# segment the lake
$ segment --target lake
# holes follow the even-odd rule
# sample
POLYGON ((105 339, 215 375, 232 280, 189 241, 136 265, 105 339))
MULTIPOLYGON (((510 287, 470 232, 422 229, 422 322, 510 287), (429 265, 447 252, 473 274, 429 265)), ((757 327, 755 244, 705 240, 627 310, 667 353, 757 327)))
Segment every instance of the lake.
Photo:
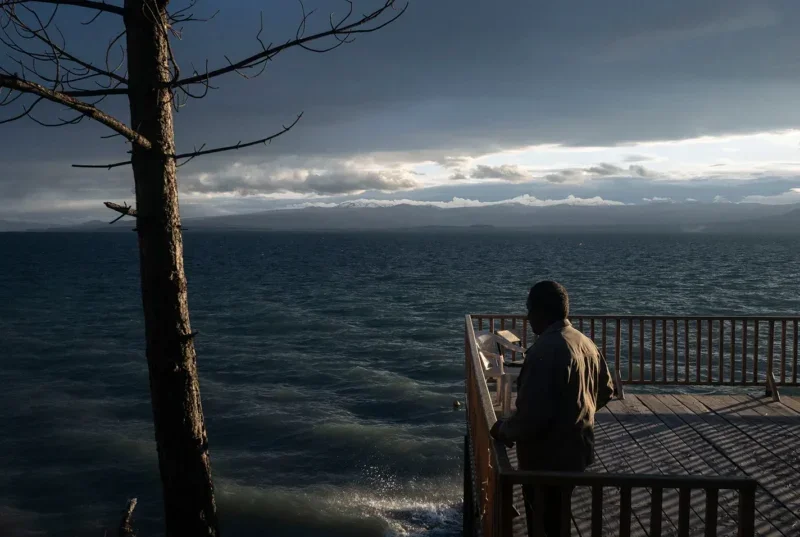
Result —
MULTIPOLYGON (((463 314, 471 312, 523 313, 527 289, 538 279, 556 279, 568 287, 574 313, 701 314, 796 314, 800 309, 800 252, 793 238, 687 235, 547 236, 495 231, 415 233, 195 233, 185 232, 186 264, 203 399, 223 535, 324 536, 450 536, 459 534, 464 413, 453 409, 452 401, 463 398, 463 314)), ((0 438, 0 535, 98 536, 115 525, 128 497, 139 497, 134 524, 142 537, 161 535, 161 497, 149 396, 134 233, 0 234, 0 438)))

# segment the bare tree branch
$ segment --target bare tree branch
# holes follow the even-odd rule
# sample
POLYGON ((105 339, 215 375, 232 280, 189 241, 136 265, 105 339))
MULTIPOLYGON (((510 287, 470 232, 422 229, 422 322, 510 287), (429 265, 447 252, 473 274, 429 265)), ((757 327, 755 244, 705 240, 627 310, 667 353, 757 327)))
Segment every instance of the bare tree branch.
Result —
MULTIPOLYGON (((370 13, 363 15, 360 19, 347 24, 353 10, 338 23, 332 23, 331 29, 308 36, 302 37, 303 32, 299 31, 295 39, 274 47, 270 46, 258 53, 237 62, 231 62, 228 66, 204 73, 178 80, 172 83, 169 87, 178 87, 187 85, 207 82, 209 79, 229 73, 257 67, 268 61, 282 51, 296 47, 301 47, 307 43, 333 36, 339 39, 346 39, 355 34, 371 33, 381 29, 393 22, 403 15, 408 7, 408 3, 394 16, 382 23, 374 26, 368 26, 369 23, 373 22, 395 6, 396 0, 385 0, 384 5, 370 13)), ((304 12, 300 27, 304 29, 308 14, 304 12)), ((346 41, 340 41, 340 44, 346 41)))
POLYGON ((0 120, 0 125, 13 122, 23 118, 30 115, 33 110, 43 99, 43 97, 38 97, 33 103, 30 107, 23 106, 23 112, 19 115, 4 119, 5 120, 0 120))
MULTIPOLYGON (((192 152, 177 154, 171 156, 174 160, 189 159, 179 165, 181 166, 185 164, 196 157, 201 156, 241 149, 261 144, 267 145, 273 140, 284 134, 290 130, 299 122, 303 115, 301 112, 292 123, 288 125, 283 125, 281 130, 265 138, 243 143, 241 141, 235 144, 206 150, 202 149, 205 144, 198 150, 192 152)), ((75 168, 96 169, 110 169, 126 165, 131 164, 130 160, 107 164, 74 164, 71 166, 75 168)))
POLYGON ((8 56, 20 67, 13 73, 8 69, 0 67, 0 72, 20 79, 24 81, 43 84, 53 91, 61 93, 69 97, 103 97, 127 94, 127 89, 119 86, 128 85, 125 77, 117 73, 124 62, 124 49, 122 59, 113 69, 109 64, 107 54, 106 69, 101 68, 70 53, 67 49, 65 37, 54 23, 61 2, 44 2, 55 6, 44 21, 38 12, 30 7, 36 0, 0 0, 0 42, 18 57, 8 56), (77 86, 82 82, 93 81, 100 88, 83 87, 77 86), (32 46, 24 41, 39 43, 43 48, 32 46))
POLYGON ((62 94, 69 97, 91 97, 117 95, 128 95, 128 88, 112 88, 110 89, 86 90, 72 90, 59 92, 62 94))
MULTIPOLYGON (((15 76, 0 74, 0 88, 8 88, 17 91, 36 95, 54 103, 61 104, 114 130, 130 141, 146 149, 150 149, 153 145, 148 140, 115 118, 103 112, 90 104, 78 100, 63 92, 51 90, 37 83, 26 81, 15 76)), ((101 92, 96 95, 106 95, 101 92)))
MULTIPOLYGON (((6 14, 16 27, 29 33, 52 50, 52 54, 35 54, 27 52, 25 53, 35 59, 40 59, 51 62, 58 62, 61 56, 72 62, 79 65, 88 71, 92 71, 97 75, 105 76, 127 86, 128 80, 111 70, 104 70, 80 59, 66 51, 66 50, 58 45, 51 39, 46 30, 50 25, 57 10, 56 9, 48 22, 44 25, 35 13, 31 11, 39 23, 40 28, 38 30, 29 26, 23 21, 13 12, 6 12, 6 14)), ((62 41, 64 41, 63 35, 61 35, 62 41)))
POLYGON ((126 202, 122 205, 117 204, 113 202, 104 202, 104 205, 108 208, 116 212, 121 213, 119 217, 108 223, 113 224, 125 216, 129 216, 136 217, 138 216, 136 209, 130 206, 128 206, 126 202))
POLYGON ((123 166, 131 164, 131 160, 122 161, 113 163, 100 165, 78 164, 72 164, 71 166, 75 168, 94 169, 107 169, 109 170, 114 168, 123 166))
POLYGON ((105 12, 103 11, 98 10, 96 14, 90 19, 88 21, 82 22, 81 21, 81 25, 87 26, 90 25, 96 21, 99 17, 101 15, 105 12))
POLYGON ((200 156, 241 149, 261 144, 268 144, 273 140, 284 134, 290 130, 299 122, 303 115, 301 112, 292 123, 287 126, 282 124, 282 130, 281 130, 265 138, 245 143, 238 142, 237 144, 188 153, 178 154, 173 157, 177 160, 187 158, 193 158, 200 156))
POLYGON ((187 158, 184 162, 177 164, 176 167, 181 167, 189 163, 190 162, 204 150, 206 144, 202 144, 198 150, 195 146, 194 154, 193 154, 187 158))
POLYGON ((197 17, 192 13, 188 13, 189 10, 195 7, 197 0, 191 0, 187 6, 179 10, 168 14, 170 24, 173 25, 189 22, 207 22, 213 19, 219 14, 219 10, 216 11, 211 15, 207 17, 197 17))
POLYGON ((9 6, 33 3, 39 3, 63 5, 67 5, 95 10, 103 12, 113 13, 124 17, 124 7, 108 4, 104 1, 82 0, 6 0, 1 3, 9 6))

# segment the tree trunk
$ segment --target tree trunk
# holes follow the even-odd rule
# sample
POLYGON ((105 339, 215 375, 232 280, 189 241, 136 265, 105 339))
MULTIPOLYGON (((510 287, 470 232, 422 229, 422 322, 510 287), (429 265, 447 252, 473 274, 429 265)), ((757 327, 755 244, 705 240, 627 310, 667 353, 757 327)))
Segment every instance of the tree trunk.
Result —
POLYGON ((206 432, 201 404, 195 352, 189 318, 178 200, 174 139, 171 91, 163 86, 170 80, 170 63, 165 0, 125 0, 131 127, 152 142, 151 150, 132 145, 132 165, 136 189, 137 227, 140 257, 141 284, 146 336, 146 349, 160 473, 163 486, 166 532, 167 537, 201 537, 217 535, 217 520, 206 432))

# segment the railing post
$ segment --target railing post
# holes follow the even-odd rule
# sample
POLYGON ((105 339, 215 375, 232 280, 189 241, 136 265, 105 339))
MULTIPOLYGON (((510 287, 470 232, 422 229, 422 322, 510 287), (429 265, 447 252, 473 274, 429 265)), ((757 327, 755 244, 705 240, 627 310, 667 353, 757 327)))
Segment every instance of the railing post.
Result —
POLYGON ((503 375, 498 379, 497 388, 500 393, 498 394, 501 406, 501 416, 504 418, 509 416, 511 412, 511 387, 511 376, 507 373, 503 373, 503 375))
POLYGON ((592 488, 592 500, 591 523, 591 537, 602 537, 602 532, 603 518, 602 514, 603 504, 603 489, 602 485, 594 485, 592 488))
POLYGON ((690 528, 690 499, 691 489, 687 487, 681 487, 679 490, 679 502, 678 525, 678 537, 688 537, 690 528))
POLYGON ((619 533, 620 537, 630 537, 631 533, 631 517, 632 513, 631 508, 632 492, 630 484, 620 487, 620 526, 619 533))
POLYGON ((663 489, 660 487, 653 487, 652 490, 650 524, 650 537, 661 537, 662 533, 662 516, 663 494, 663 489))
POLYGON ((706 489, 706 496, 705 519, 705 537, 716 537, 717 535, 718 498, 718 489, 706 489))
POLYGON ((759 320, 754 318, 753 346, 753 383, 758 384, 759 380, 758 376, 759 366, 759 337, 760 333, 759 320))
POLYGON ((572 497, 572 487, 568 486, 562 486, 559 492, 561 499, 561 512, 559 513, 560 523, 560 537, 570 537, 571 533, 572 517, 571 499, 572 497))
POLYGON ((755 495, 756 485, 754 485, 739 490, 739 498, 738 513, 739 525, 737 537, 753 537, 755 532, 755 495))
POLYGON ((462 530, 464 537, 472 537, 475 535, 474 520, 474 510, 472 480, 473 476, 472 471, 471 464, 470 443, 469 434, 466 434, 464 438, 464 463, 463 474, 464 478, 463 487, 464 491, 463 504, 463 513, 462 530))
POLYGON ((533 528, 528 528, 529 534, 533 537, 545 537, 544 528, 544 512, 545 508, 544 493, 545 490, 543 486, 536 486, 534 490, 533 513, 533 528))
POLYGON ((773 372, 774 336, 774 320, 770 320, 768 324, 767 360, 766 373, 766 389, 765 391, 767 396, 772 397, 773 395, 773 385, 774 381, 773 372))
POLYGON ((513 520, 514 516, 513 499, 513 483, 498 470, 496 476, 496 481, 497 491, 496 496, 497 516, 498 520, 495 526, 497 532, 495 537, 512 537, 513 533, 513 520))

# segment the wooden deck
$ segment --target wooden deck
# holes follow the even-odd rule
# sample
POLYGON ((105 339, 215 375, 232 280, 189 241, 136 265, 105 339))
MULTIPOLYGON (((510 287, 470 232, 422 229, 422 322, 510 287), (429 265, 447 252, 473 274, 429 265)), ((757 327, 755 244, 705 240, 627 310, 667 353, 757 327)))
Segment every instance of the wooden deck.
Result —
MULTIPOLYGON (((743 392, 736 395, 638 394, 626 393, 625 399, 613 401, 597 415, 595 463, 589 470, 595 472, 619 473, 720 476, 748 476, 757 480, 759 485, 756 497, 756 535, 792 537, 800 536, 800 397, 783 396, 780 403, 756 393, 743 392)), ((573 496, 573 520, 572 535, 590 536, 591 494, 589 488, 577 488, 573 496)), ((633 489, 631 535, 646 536, 650 521, 650 489, 633 489)), ((734 492, 720 491, 719 498, 717 536, 736 536, 737 505, 734 492)), ((663 536, 678 535, 678 490, 663 490, 663 536)), ((611 490, 603 498, 603 535, 618 535, 620 500, 611 490)), ((689 535, 704 535, 705 493, 696 490, 691 497, 689 535)), ((514 518, 513 531, 515 536, 527 535, 521 489, 515 486, 514 503, 521 516, 514 518)), ((516 452, 510 450, 511 461, 516 467, 516 452)))

